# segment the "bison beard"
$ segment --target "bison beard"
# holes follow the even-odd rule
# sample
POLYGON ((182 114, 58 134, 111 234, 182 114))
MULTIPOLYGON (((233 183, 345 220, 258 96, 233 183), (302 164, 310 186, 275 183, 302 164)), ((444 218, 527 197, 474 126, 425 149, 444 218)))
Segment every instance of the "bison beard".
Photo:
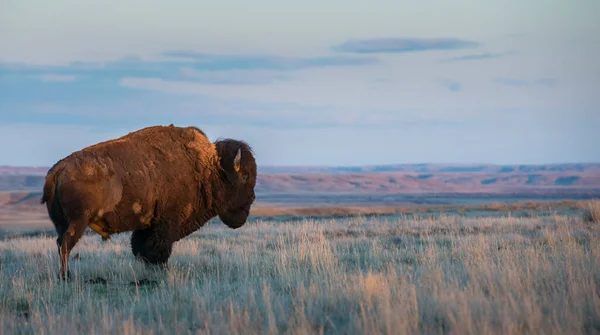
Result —
POLYGON ((80 150, 59 161, 48 171, 41 201, 46 204, 48 212, 58 234, 57 243, 61 266, 59 276, 64 278, 69 276, 68 262, 70 253, 88 226, 106 240, 113 234, 132 231, 131 246, 134 256, 149 265, 166 265, 171 254, 173 243, 187 236, 200 228, 210 219, 217 216, 228 226, 233 229, 243 226, 247 220, 251 206, 255 199, 254 187, 256 183, 257 169, 251 148, 245 142, 229 139, 221 140, 211 143, 202 131, 194 127, 175 127, 171 125, 145 128, 116 139, 100 143, 80 150))

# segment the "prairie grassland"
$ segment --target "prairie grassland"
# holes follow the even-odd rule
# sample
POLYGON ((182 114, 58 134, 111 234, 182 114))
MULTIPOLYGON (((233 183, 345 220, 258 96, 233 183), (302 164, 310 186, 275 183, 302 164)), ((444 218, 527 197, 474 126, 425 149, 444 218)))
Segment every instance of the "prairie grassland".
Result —
POLYGON ((472 218, 457 217, 423 218, 353 218, 330 220, 258 221, 234 231, 215 221, 175 245, 168 272, 147 270, 131 256, 127 233, 102 243, 98 235, 86 235, 75 248, 71 262, 72 282, 64 283, 57 280, 58 261, 54 236, 6 239, 0 242, 0 334, 73 334, 77 333, 140 334, 216 333, 223 334, 290 333, 303 334, 324 333, 387 334, 434 333, 477 334, 566 333, 600 333, 600 225, 586 221, 580 216, 554 216, 528 218, 500 217, 472 218), (130 284, 148 278, 149 284, 130 284))

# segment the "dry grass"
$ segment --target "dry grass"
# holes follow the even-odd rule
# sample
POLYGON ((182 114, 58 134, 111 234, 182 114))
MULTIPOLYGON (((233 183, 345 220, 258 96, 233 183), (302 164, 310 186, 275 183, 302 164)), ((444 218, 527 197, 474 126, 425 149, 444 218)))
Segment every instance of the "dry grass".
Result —
POLYGON ((589 222, 600 223, 600 199, 589 201, 586 204, 584 218, 585 216, 585 220, 589 222))
POLYGON ((542 201, 536 202, 532 201, 510 202, 496 202, 480 204, 461 204, 439 205, 407 205, 399 206, 395 205, 381 206, 364 205, 360 206, 292 207, 277 207, 266 204, 257 207, 253 207, 251 214, 257 216, 278 216, 282 215, 299 216, 305 216, 309 215, 318 216, 337 215, 341 216, 346 215, 379 215, 403 213, 405 214, 422 213, 437 213, 442 212, 464 214, 471 211, 510 212, 552 210, 556 211, 574 209, 578 209, 588 206, 588 201, 582 201, 578 203, 571 200, 561 200, 559 201, 542 201))
POLYGON ((397 219, 393 221, 358 218, 338 220, 251 223, 236 231, 212 223, 176 245, 168 273, 153 273, 143 268, 131 255, 126 234, 103 244, 98 236, 85 236, 75 250, 78 260, 71 261, 74 281, 62 284, 55 279, 58 266, 54 237, 20 238, 0 242, 0 334, 34 334, 70 333, 144 334, 201 333, 242 334, 286 333, 303 334, 323 333, 394 334, 421 333, 488 334, 552 333, 571 334, 600 332, 600 227, 584 223, 580 216, 551 216, 535 218, 481 218, 443 217, 439 219, 397 219), (144 278, 158 280, 157 285, 136 286, 128 283, 144 278))

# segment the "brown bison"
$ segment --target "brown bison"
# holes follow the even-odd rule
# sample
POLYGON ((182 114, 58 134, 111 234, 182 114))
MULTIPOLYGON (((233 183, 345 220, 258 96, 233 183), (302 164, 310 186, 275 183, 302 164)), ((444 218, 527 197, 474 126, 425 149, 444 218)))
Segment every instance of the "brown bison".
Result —
POLYGON ((196 231, 210 219, 217 216, 229 227, 235 229, 244 225, 255 197, 254 188, 256 183, 257 169, 251 148, 245 142, 229 139, 221 140, 211 143, 203 132, 195 127, 176 127, 172 125, 148 127, 131 133, 122 137, 97 144, 73 153, 55 164, 47 173, 41 202, 46 204, 48 213, 58 234, 57 243, 61 263, 59 277, 64 278, 70 275, 68 264, 70 253, 88 226, 106 240, 113 234, 132 231, 131 246, 133 254, 147 264, 166 266, 172 250, 173 243, 196 231))

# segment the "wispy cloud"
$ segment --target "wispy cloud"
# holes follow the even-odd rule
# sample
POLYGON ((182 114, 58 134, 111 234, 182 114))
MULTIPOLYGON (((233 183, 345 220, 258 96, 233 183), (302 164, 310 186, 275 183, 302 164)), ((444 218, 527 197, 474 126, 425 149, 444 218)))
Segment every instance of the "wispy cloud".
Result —
POLYGON ((442 80, 440 83, 440 85, 452 92, 457 92, 462 90, 462 85, 460 82, 452 80, 442 80))
POLYGON ((521 79, 511 78, 504 78, 493 78, 492 81, 496 83, 501 85, 514 87, 531 86, 537 86, 554 87, 558 82, 558 80, 554 78, 540 78, 532 80, 521 79))
POLYGON ((357 53, 361 54, 374 53, 399 53, 416 52, 436 50, 453 50, 480 46, 480 43, 473 41, 463 40, 455 38, 374 38, 372 39, 350 40, 334 47, 333 50, 339 52, 357 53))
POLYGON ((192 60, 194 61, 197 67, 207 68, 214 70, 245 69, 282 70, 295 70, 309 68, 347 66, 357 66, 374 64, 378 62, 377 58, 336 56, 330 57, 285 57, 269 55, 216 55, 199 53, 188 51, 171 51, 161 54, 164 56, 192 60))
POLYGON ((478 60, 483 60, 488 59, 499 58, 517 54, 517 52, 515 51, 508 51, 510 52, 496 53, 486 53, 470 54, 454 57, 443 59, 440 61, 445 62, 465 61, 478 60))
POLYGON ((45 75, 40 75, 39 78, 41 81, 48 82, 72 82, 78 79, 75 75, 67 75, 47 74, 43 74, 45 75))
POLYGON ((55 85, 43 82, 30 77, 11 81, 10 77, 0 78, 0 91, 6 92, 7 99, 0 100, 0 124, 26 124, 34 120, 41 123, 60 125, 92 125, 105 128, 124 127, 139 127, 143 124, 166 124, 173 123, 221 126, 244 126, 248 125, 275 128, 288 128, 359 127, 424 127, 448 125, 444 115, 432 116, 408 108, 404 110, 381 109, 370 103, 368 111, 356 106, 352 101, 361 101, 360 97, 342 105, 338 100, 327 100, 332 94, 321 87, 307 91, 298 90, 302 83, 296 87, 287 83, 270 87, 251 87, 239 85, 226 89, 214 85, 191 81, 169 81, 156 78, 141 78, 127 77, 115 84, 110 80, 97 80, 90 76, 82 77, 80 81, 55 85), (318 95, 320 99, 309 99, 318 95))
POLYGON ((158 78, 170 80, 181 79, 218 84, 262 84, 287 78, 277 73, 304 69, 352 66, 364 66, 378 63, 378 59, 370 57, 348 57, 344 56, 324 57, 284 57, 268 55, 232 55, 202 54, 190 52, 174 51, 160 54, 158 59, 146 60, 135 57, 123 58, 106 62, 74 62, 64 66, 32 66, 24 64, 6 63, 0 63, 0 75, 7 74, 22 76, 36 76, 44 81, 74 81, 79 76, 92 76, 97 79, 118 81, 122 78, 127 77, 158 78))

